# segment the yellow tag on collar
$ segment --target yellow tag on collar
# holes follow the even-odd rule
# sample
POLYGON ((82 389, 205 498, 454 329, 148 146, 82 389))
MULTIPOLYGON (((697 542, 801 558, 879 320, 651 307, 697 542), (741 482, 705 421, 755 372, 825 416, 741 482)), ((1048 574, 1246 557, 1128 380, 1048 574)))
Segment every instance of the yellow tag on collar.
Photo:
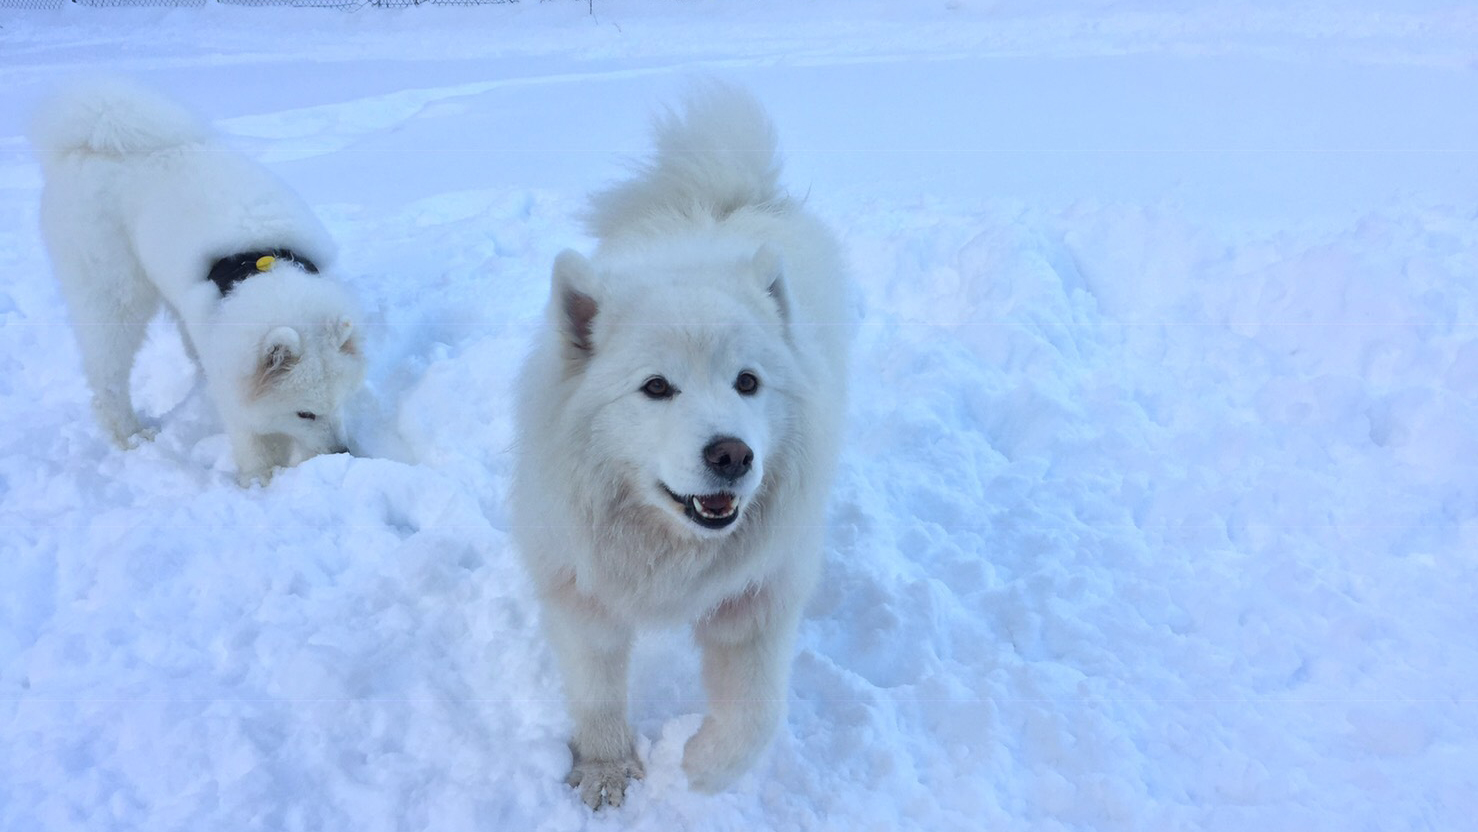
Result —
POLYGON ((276 259, 273 255, 265 255, 257 259, 255 264, 256 268, 259 272, 267 272, 272 268, 276 259))

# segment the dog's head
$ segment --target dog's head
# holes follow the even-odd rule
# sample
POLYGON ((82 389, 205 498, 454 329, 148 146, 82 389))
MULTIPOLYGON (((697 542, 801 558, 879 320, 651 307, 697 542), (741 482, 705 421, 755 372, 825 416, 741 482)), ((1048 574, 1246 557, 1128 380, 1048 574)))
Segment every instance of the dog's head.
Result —
POLYGON ((245 383, 248 404, 260 433, 285 435, 293 442, 298 460, 322 453, 335 453, 345 451, 341 414, 342 404, 364 379, 364 363, 352 320, 348 317, 326 319, 304 327, 277 326, 265 333, 256 345, 255 368, 245 383))
POLYGON ((290 465, 317 454, 345 451, 341 412, 346 399, 362 385, 366 368, 361 335, 356 328, 359 308, 341 286, 317 276, 272 273, 245 281, 223 308, 223 328, 230 330, 227 342, 213 347, 230 353, 220 359, 231 362, 236 413, 254 434, 283 436, 292 443, 290 465))
POLYGON ((573 384, 572 403, 589 425, 581 452, 598 482, 658 511, 676 530, 699 537, 720 537, 740 527, 765 485, 767 470, 792 432, 794 371, 789 335, 789 304, 781 261, 764 248, 741 257, 605 264, 600 274, 583 256, 568 250, 559 256, 553 269, 552 323, 559 334, 567 383, 573 384), (702 272, 702 281, 691 280, 693 269, 702 272))

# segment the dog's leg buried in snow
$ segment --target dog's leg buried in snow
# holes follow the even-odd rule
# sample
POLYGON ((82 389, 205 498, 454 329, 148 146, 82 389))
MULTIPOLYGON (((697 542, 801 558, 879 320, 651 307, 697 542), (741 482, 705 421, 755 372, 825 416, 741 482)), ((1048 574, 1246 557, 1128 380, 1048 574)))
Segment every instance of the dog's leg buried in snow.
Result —
POLYGON ((793 599, 789 609, 782 609, 769 588, 755 590, 725 602, 694 626, 695 637, 702 650, 702 674, 710 710, 697 733, 686 744, 682 765, 693 789, 712 793, 723 788, 754 764, 783 715, 791 650, 801 599, 793 599))
POLYGON ((628 658, 635 633, 647 625, 689 624, 700 649, 709 713, 684 750, 683 768, 693 789, 710 792, 726 788, 756 764, 784 715, 791 654, 800 614, 820 572, 824 515, 845 407, 846 352, 853 326, 846 312, 847 282, 831 232, 780 191, 773 129, 755 99, 730 87, 711 85, 695 91, 681 112, 658 120, 656 157, 633 179, 594 196, 589 224, 600 245, 590 258, 566 250, 554 262, 547 324, 519 379, 517 422, 520 442, 511 499, 517 545, 543 601, 544 624, 562 673, 574 728, 570 782, 592 808, 623 803, 629 782, 644 772, 626 715, 628 658))

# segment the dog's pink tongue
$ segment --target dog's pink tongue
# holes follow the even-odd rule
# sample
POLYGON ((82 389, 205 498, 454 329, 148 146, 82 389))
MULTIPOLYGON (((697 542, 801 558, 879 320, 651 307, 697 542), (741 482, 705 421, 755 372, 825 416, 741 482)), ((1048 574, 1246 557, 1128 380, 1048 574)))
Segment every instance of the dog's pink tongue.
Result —
POLYGON ((704 511, 711 514, 722 515, 729 513, 733 505, 733 498, 726 494, 713 494, 715 495, 699 496, 697 499, 704 511))

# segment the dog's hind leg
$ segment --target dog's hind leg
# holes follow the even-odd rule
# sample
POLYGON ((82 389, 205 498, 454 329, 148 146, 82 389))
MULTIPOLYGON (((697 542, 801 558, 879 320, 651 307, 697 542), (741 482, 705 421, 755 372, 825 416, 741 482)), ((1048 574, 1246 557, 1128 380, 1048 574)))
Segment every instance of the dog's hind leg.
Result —
POLYGON ((697 733, 686 743, 682 764, 692 789, 713 793, 726 787, 756 762, 784 714, 792 647, 801 604, 797 599, 785 598, 772 587, 759 587, 727 600, 695 625, 694 635, 702 649, 702 672, 710 710, 697 733))
POLYGON ((592 601, 577 594, 572 585, 546 594, 544 609, 545 627, 563 673, 567 703, 576 728, 570 744, 574 763, 565 782, 579 790, 582 800, 594 810, 606 804, 616 808, 622 804, 629 779, 644 777, 644 769, 635 749, 634 735, 627 720, 627 677, 630 652, 634 635, 630 626, 613 618, 592 601))
POLYGON ((160 303, 159 293, 146 279, 131 254, 123 253, 107 258, 54 254, 57 274, 68 306, 85 373, 92 391, 92 406, 96 417, 113 442, 126 449, 153 437, 155 431, 141 427, 132 403, 129 384, 131 370, 149 324, 160 303))

